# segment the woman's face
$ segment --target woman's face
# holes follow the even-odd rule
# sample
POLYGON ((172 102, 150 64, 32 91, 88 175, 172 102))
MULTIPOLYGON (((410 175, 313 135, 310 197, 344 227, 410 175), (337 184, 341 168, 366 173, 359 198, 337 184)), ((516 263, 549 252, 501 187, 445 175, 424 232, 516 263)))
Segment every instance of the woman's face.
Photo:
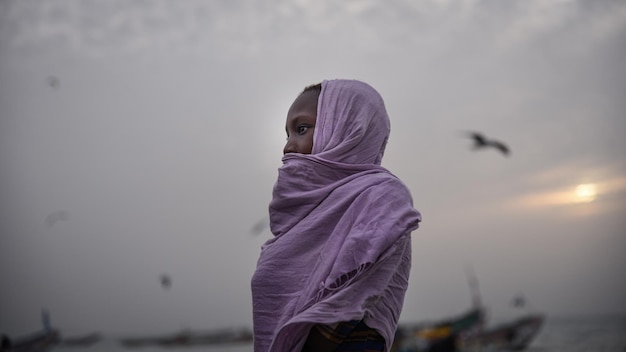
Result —
POLYGON ((284 154, 291 153, 311 154, 313 143, 314 128, 316 123, 317 107, 319 93, 314 91, 306 91, 296 98, 289 110, 287 115, 286 124, 287 142, 283 151, 284 154))

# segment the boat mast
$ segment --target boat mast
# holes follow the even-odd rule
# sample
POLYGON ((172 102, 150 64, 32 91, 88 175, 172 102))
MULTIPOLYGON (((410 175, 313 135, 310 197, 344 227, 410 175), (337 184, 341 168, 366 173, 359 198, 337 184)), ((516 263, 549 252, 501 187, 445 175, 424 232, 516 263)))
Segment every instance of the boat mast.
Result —
POLYGON ((482 309, 482 302, 478 283, 478 279, 474 273, 473 268, 470 264, 466 268, 466 274, 472 297, 472 303, 475 309, 482 309))

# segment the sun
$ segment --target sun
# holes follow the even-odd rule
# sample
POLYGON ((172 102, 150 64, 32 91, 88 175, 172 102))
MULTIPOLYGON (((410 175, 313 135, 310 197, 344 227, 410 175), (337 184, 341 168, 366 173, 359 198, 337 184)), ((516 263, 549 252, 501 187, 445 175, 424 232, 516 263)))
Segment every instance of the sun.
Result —
POLYGON ((594 184, 580 184, 576 187, 575 191, 576 201, 579 202, 589 202, 594 201, 597 195, 596 185, 594 184))

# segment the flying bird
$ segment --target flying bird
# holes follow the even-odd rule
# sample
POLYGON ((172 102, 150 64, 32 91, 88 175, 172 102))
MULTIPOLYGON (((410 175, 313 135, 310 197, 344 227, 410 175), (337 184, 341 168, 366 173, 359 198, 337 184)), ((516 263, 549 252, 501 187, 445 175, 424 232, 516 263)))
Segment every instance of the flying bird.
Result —
POLYGON ((476 132, 469 132, 469 136, 474 140, 473 149, 479 149, 488 147, 492 147, 498 150, 506 156, 510 153, 509 147, 503 143, 499 141, 491 139, 487 139, 483 134, 476 132))
POLYGON ((171 288, 172 282, 172 281, 169 275, 165 274, 162 274, 160 277, 160 281, 161 285, 164 289, 168 289, 171 288))
POLYGON ((512 306, 513 306, 517 308, 521 308, 525 306, 526 305, 526 301, 523 296, 519 295, 519 296, 514 297, 511 302, 512 306))
POLYGON ((266 227, 267 229, 269 225, 267 218, 266 220, 265 218, 258 221, 258 222, 254 224, 250 231, 252 235, 258 235, 265 231, 266 227))
POLYGON ((46 79, 46 81, 47 85, 54 89, 55 89, 59 88, 60 82, 59 78, 56 76, 48 76, 46 79))
POLYGON ((45 223, 48 228, 50 228, 60 221, 65 221, 69 220, 69 214, 67 211, 63 210, 59 210, 49 214, 45 219, 45 223))

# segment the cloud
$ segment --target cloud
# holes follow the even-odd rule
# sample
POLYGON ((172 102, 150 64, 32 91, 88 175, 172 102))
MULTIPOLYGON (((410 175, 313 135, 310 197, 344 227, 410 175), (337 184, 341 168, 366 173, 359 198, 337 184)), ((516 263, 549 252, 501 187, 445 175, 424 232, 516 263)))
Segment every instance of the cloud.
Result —
POLYGON ((294 48, 310 47, 314 43, 325 43, 331 48, 342 45, 374 52, 392 43, 401 47, 405 45, 426 45, 435 48, 451 39, 466 37, 482 38, 502 50, 523 46, 538 40, 555 31, 579 27, 588 28, 593 37, 605 37, 623 31, 626 20, 626 7, 603 2, 589 15, 579 1, 526 1, 501 3, 469 1, 462 2, 430 1, 415 2, 406 0, 387 2, 365 0, 340 2, 326 1, 277 1, 270 6, 247 0, 242 0, 219 3, 196 0, 177 2, 162 0, 148 2, 108 1, 53 0, 45 2, 12 0, 4 3, 4 16, 0 41, 5 48, 29 53, 35 50, 63 53, 68 52, 95 57, 141 53, 145 51, 207 53, 218 56, 256 55, 294 48))

